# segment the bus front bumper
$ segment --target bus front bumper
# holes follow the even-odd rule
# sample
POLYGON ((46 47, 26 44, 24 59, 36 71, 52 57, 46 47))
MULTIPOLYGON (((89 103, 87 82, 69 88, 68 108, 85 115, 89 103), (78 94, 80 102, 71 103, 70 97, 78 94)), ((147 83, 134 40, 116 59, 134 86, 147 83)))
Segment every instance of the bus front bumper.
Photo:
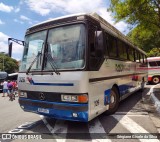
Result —
POLYGON ((56 118, 54 119, 59 119, 75 121, 88 122, 88 104, 82 104, 64 103, 52 102, 40 101, 32 100, 23 98, 19 98, 19 103, 21 107, 24 111, 27 111, 35 113, 49 117, 56 118))

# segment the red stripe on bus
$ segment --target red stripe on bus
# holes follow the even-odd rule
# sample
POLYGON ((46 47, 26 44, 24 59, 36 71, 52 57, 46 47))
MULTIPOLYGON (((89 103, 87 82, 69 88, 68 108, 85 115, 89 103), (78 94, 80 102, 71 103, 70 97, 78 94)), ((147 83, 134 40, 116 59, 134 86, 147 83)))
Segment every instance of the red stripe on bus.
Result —
POLYGON ((152 77, 148 77, 148 81, 152 81, 152 77))

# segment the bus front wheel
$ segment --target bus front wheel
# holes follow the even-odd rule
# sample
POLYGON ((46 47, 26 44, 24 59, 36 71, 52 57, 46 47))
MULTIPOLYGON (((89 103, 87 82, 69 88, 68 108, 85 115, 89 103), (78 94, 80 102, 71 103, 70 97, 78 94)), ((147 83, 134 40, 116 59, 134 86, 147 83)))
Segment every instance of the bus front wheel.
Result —
POLYGON ((152 84, 155 84, 153 85, 160 83, 160 77, 158 76, 154 76, 152 79, 152 84))
POLYGON ((104 113, 108 115, 115 113, 117 111, 119 104, 119 95, 118 91, 116 87, 113 87, 111 90, 110 96, 110 100, 109 109, 104 113))

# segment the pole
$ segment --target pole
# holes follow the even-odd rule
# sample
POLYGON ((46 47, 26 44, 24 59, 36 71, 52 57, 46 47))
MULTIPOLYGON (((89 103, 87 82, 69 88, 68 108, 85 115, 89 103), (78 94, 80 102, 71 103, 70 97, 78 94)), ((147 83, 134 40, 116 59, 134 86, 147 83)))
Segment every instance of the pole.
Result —
POLYGON ((3 72, 4 70, 4 53, 3 55, 3 72))

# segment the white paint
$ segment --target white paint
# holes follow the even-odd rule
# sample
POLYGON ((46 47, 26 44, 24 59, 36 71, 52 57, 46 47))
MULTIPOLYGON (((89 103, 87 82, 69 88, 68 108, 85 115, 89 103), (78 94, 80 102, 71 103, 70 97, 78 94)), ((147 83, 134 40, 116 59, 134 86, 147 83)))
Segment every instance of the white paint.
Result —
POLYGON ((155 87, 160 85, 158 84, 153 86, 152 86, 147 94, 148 95, 149 95, 153 94, 154 90, 155 87))
POLYGON ((142 112, 117 112, 113 114, 116 115, 127 115, 128 117, 128 115, 141 116, 147 116, 148 114, 149 113, 144 111, 142 112))
MULTIPOLYGON (((111 142, 111 140, 109 139, 94 139, 94 136, 92 136, 96 133, 103 133, 101 134, 106 133, 103 127, 98 118, 96 118, 96 119, 91 121, 88 125, 90 135, 92 139, 92 142, 111 142)), ((106 135, 107 137, 107 134, 106 135)))
POLYGON ((22 129, 14 129, 12 130, 11 130, 7 133, 20 133, 24 130, 22 129))
POLYGON ((26 122, 26 123, 19 126, 17 127, 20 129, 24 129, 29 128, 35 124, 35 122, 26 122))
MULTIPOLYGON (((134 134, 135 133, 144 133, 151 134, 143 128, 131 119, 125 115, 126 116, 118 115, 112 115, 113 117, 117 119, 119 123, 120 123, 128 130, 132 133, 134 134)), ((159 142, 159 140, 157 139, 138 139, 142 142, 159 142)))
POLYGON ((21 133, 24 129, 29 128, 35 124, 37 122, 25 122, 25 123, 19 126, 17 127, 19 128, 14 129, 9 131, 8 133, 21 133))
MULTIPOLYGON (((64 124, 64 121, 57 120, 53 128, 50 124, 49 126, 49 123, 47 121, 44 116, 40 115, 41 118, 44 123, 50 132, 55 138, 59 136, 54 135, 55 133, 62 133, 63 135, 63 133, 67 134, 67 127, 68 129, 67 125, 64 124), (59 130, 63 130, 59 132, 58 132, 59 130)), ((58 142, 64 142, 67 140, 65 139, 54 139, 58 142)))

